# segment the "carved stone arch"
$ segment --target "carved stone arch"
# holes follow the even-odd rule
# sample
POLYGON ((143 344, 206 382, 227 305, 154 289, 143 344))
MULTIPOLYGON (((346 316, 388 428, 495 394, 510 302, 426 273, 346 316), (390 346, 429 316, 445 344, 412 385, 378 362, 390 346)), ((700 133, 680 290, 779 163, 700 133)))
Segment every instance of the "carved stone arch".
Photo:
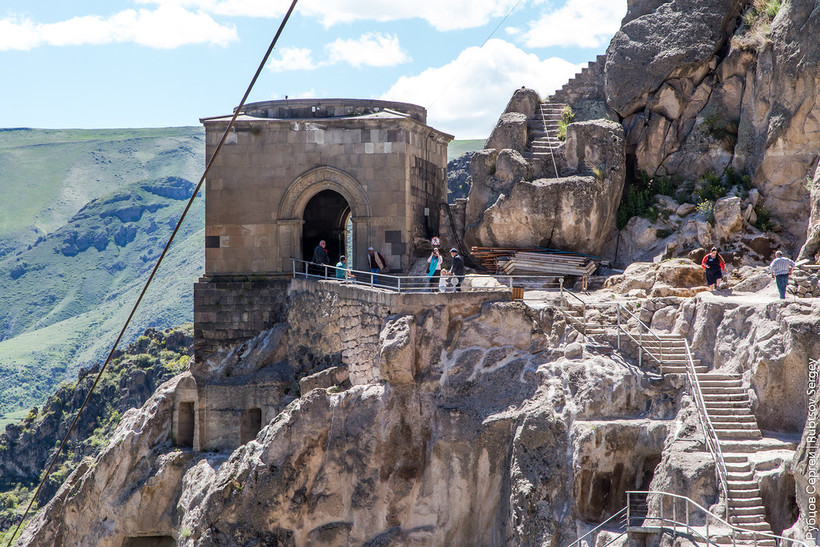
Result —
POLYGON ((288 188, 280 203, 278 215, 279 220, 292 219, 301 219, 305 208, 310 199, 318 193, 324 190, 332 190, 343 196, 350 207, 352 216, 356 218, 370 218, 371 214, 370 205, 366 192, 360 183, 346 172, 329 166, 320 166, 307 171, 295 179, 288 188))

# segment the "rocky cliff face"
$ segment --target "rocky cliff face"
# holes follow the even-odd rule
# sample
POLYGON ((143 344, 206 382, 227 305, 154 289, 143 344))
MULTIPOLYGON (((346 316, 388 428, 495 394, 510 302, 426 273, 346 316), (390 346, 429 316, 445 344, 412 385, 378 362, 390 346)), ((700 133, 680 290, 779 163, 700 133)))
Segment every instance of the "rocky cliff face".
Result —
MULTIPOLYGON (((564 545, 625 505, 625 490, 655 488, 687 495, 708 506, 719 501, 711 457, 704 450, 693 408, 678 378, 661 379, 652 369, 634 366, 631 355, 601 346, 582 346, 554 306, 532 309, 524 304, 492 300, 460 310, 457 301, 415 312, 384 315, 375 352, 358 355, 360 369, 348 387, 333 379, 300 395, 265 425, 256 437, 231 452, 210 453, 174 448, 175 406, 189 376, 181 376, 162 386, 140 411, 128 411, 108 446, 94 462, 81 466, 27 528, 22 545, 65 544, 121 545, 130 538, 163 538, 184 545, 294 545, 387 544, 564 545), (368 361, 373 372, 368 380, 361 367, 368 361)), ((685 333, 698 353, 721 370, 740 371, 756 402, 755 412, 762 427, 798 440, 809 399, 794 394, 808 370, 808 360, 820 357, 820 307, 803 304, 722 304, 709 295, 692 299, 672 297, 632 301, 626 305, 657 328, 685 333)), ((769 454, 754 469, 767 482, 766 502, 780 530, 805 526, 806 505, 795 489, 806 455, 792 459, 793 449, 769 454)), ((332 327, 312 334, 323 338, 320 353, 344 354, 332 327)), ((260 352, 244 351, 255 364, 243 366, 240 351, 224 361, 233 370, 252 370, 265 360, 260 352)), ((278 344, 297 346, 306 325, 293 324, 278 344)), ((285 346, 265 349, 265 356, 289 354, 285 346)), ((310 294, 300 295, 301 305, 310 305, 310 294)), ((219 364, 210 371, 223 377, 219 364)))
MULTIPOLYGON (((653 200, 653 193, 669 196, 639 212, 631 212, 619 223, 620 235, 606 216, 600 218, 609 231, 597 251, 623 265, 635 260, 652 260, 685 255, 690 249, 715 245, 732 251, 748 265, 770 260, 773 250, 782 247, 795 256, 805 243, 801 257, 817 256, 818 205, 812 183, 820 155, 817 104, 820 16, 813 0, 778 2, 727 0, 628 1, 628 12, 603 58, 552 98, 566 101, 586 117, 591 105, 623 126, 627 186, 643 187, 639 173, 656 180, 633 203, 653 200), (640 216, 626 224, 631 214, 640 216)), ((577 225, 577 216, 587 211, 580 203, 572 215, 557 218, 553 208, 526 191, 526 198, 513 199, 544 176, 555 177, 550 159, 528 153, 538 107, 518 90, 485 146, 498 154, 488 159, 477 155, 474 189, 467 207, 467 242, 476 245, 520 246, 547 245, 549 237, 535 243, 526 230, 520 238, 502 237, 510 219, 498 219, 495 211, 503 202, 526 211, 525 225, 539 225, 538 233, 556 233, 549 227, 554 218, 564 219, 560 227, 577 225), (509 181, 495 161, 514 149, 524 155, 509 181), (497 169, 491 177, 481 173, 488 167, 497 169)), ((555 169, 566 176, 569 144, 554 149, 555 169)), ((573 236, 552 244, 568 250, 591 252, 583 240, 573 236)), ((610 200, 621 201, 620 190, 606 194, 610 200)), ((584 144, 588 150, 601 145, 593 141, 584 144)))

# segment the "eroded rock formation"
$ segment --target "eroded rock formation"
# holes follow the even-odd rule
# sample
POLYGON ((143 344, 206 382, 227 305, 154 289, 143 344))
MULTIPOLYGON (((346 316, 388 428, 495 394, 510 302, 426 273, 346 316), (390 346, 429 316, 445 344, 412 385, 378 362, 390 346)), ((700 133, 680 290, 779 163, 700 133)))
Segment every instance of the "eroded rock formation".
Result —
MULTIPOLYGON (((552 304, 536 311, 523 304, 469 296, 442 301, 430 296, 387 303, 379 326, 349 327, 361 340, 374 340, 374 352, 345 354, 333 323, 345 315, 353 294, 327 303, 328 293, 318 284, 310 290, 292 290, 291 301, 337 319, 314 331, 304 321, 278 327, 288 335, 273 337, 271 331, 197 372, 202 382, 205 370, 224 384, 227 370, 237 374, 236 388, 287 364, 306 333, 317 338, 315 362, 323 362, 325 353, 358 365, 348 384, 338 365, 314 375, 301 394, 264 423, 257 436, 220 453, 175 448, 179 405, 195 387, 189 373, 165 384, 140 411, 129 411, 101 456, 78 469, 26 530, 22 545, 38 545, 56 538, 65 544, 120 545, 131 537, 167 538, 183 545, 265 544, 304 545, 375 544, 566 544, 625 505, 626 490, 665 490, 688 496, 721 514, 713 461, 704 447, 696 411, 679 377, 659 378, 651 366, 636 368, 627 345, 622 352, 578 344, 579 336, 552 304), (282 361, 263 365, 274 355, 282 361)), ((692 298, 668 297, 627 301, 634 314, 659 330, 685 334, 698 356, 723 371, 740 373, 752 397, 760 427, 791 439, 751 461, 774 529, 805 532, 806 498, 794 490, 805 485, 806 448, 793 456, 811 398, 799 394, 808 381, 809 361, 820 356, 820 307, 808 304, 721 302, 709 295, 692 298)), ((199 428, 208 428, 209 411, 198 414, 199 428)), ((604 292, 598 304, 606 306, 612 298, 604 292)), ((200 389, 202 409, 209 406, 200 389)), ((218 427, 237 427, 224 420, 218 427)), ((654 272, 658 279, 674 275, 654 272)))

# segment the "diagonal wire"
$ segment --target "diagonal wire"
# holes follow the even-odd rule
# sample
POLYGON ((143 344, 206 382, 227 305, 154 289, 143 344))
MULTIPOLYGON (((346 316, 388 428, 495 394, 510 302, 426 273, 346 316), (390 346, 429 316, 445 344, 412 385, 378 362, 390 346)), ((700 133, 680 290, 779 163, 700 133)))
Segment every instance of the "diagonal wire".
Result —
MULTIPOLYGON (((436 97, 425 107, 429 110, 444 94, 460 75, 476 58, 479 52, 476 52, 453 76, 436 97)), ((486 44, 495 34, 500 27, 504 23, 520 4, 522 0, 518 0, 516 3, 500 21, 478 48, 478 50, 482 49, 486 44)))
POLYGON ((115 351, 162 262, 203 184, 209 171, 223 146, 229 133, 237 118, 241 114, 246 101, 274 48, 298 1, 293 0, 242 98, 222 136, 195 189, 145 284, 127 319, 120 332, 77 414, 60 445, 29 503, 21 519, 10 538, 7 547, 11 546, 46 481, 50 475, 71 434, 88 403, 96 387, 112 358, 115 351))

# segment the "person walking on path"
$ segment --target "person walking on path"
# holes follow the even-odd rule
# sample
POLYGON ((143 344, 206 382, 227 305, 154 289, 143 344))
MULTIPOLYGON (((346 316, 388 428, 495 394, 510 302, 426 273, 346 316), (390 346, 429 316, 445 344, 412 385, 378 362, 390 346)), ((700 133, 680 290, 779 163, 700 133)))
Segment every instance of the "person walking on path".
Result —
POLYGON ((724 260, 718 253, 716 248, 712 247, 710 252, 703 258, 701 265, 705 270, 706 282, 710 290, 720 289, 720 281, 726 269, 724 260))
POLYGON ((465 277, 465 268, 463 260, 456 248, 453 248, 449 251, 453 260, 450 271, 455 280, 451 282, 455 287, 455 292, 461 292, 461 288, 465 277))
POLYGON ((428 289, 433 289, 438 287, 439 278, 441 273, 441 268, 442 260, 438 248, 434 248, 427 260, 428 264, 428 269, 427 273, 428 281, 428 289))
POLYGON ((327 273, 326 268, 323 267, 326 265, 330 265, 329 255, 326 249, 326 240, 321 240, 318 245, 314 248, 312 262, 320 266, 319 275, 326 276, 327 273))
MULTIPOLYGON (((388 271, 384 257, 372 247, 368 247, 368 261, 371 274, 383 273, 388 271)), ((372 275, 372 282, 378 284, 378 276, 372 275)))
POLYGON ((776 284, 780 295, 780 299, 785 299, 789 276, 792 272, 795 266, 795 262, 788 258, 783 256, 782 252, 778 250, 775 254, 775 258, 769 266, 769 270, 772 277, 776 280, 776 284))

